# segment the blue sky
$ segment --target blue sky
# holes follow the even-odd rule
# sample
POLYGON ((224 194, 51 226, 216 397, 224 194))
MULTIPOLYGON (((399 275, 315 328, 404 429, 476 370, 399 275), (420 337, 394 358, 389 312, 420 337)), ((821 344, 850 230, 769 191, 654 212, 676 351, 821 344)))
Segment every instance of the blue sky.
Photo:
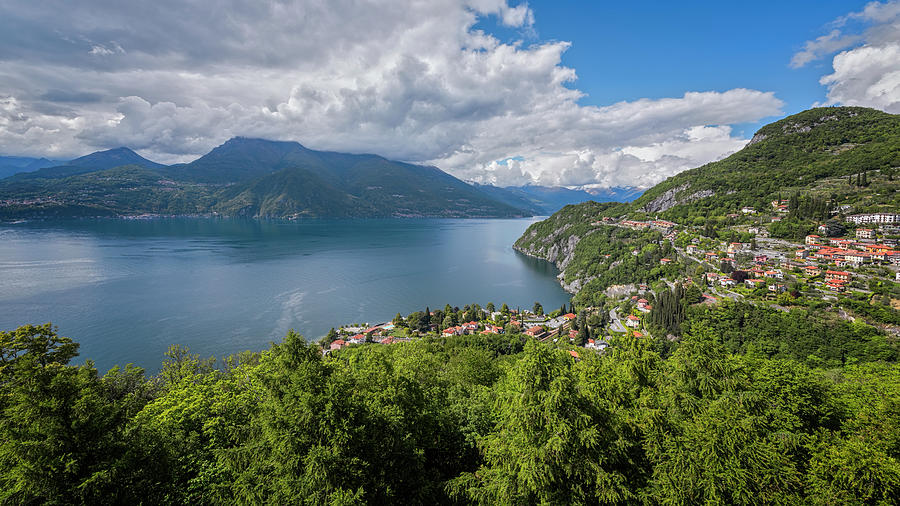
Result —
POLYGON ((214 10, 199 2, 95 0, 6 0, 0 4, 0 154, 64 159, 123 145, 164 164, 192 160, 235 135, 297 141, 313 149, 374 153, 398 160, 434 165, 464 180, 497 185, 545 184, 575 187, 650 186, 674 174, 726 156, 742 148, 761 125, 818 104, 866 106, 900 114, 900 1, 647 2, 475 0, 218 0, 214 10))
MULTIPOLYGON (((800 112, 826 100, 826 88, 819 83, 820 77, 830 71, 830 60, 820 60, 800 68, 791 68, 789 64, 793 55, 802 49, 805 42, 828 32, 833 21, 853 11, 859 11, 869 2, 841 0, 755 2, 751 4, 739 2, 675 2, 661 1, 627 2, 552 0, 532 0, 528 2, 537 22, 533 33, 502 27, 493 17, 482 20, 477 26, 499 34, 507 41, 522 40, 526 44, 541 40, 569 41, 572 46, 563 54, 562 64, 576 69, 578 80, 570 86, 587 94, 580 103, 600 106, 621 101, 677 96, 687 91, 724 90, 741 87, 774 92, 784 103, 785 114, 800 112)), ((736 125, 738 132, 747 137, 775 117, 761 121, 736 125)))

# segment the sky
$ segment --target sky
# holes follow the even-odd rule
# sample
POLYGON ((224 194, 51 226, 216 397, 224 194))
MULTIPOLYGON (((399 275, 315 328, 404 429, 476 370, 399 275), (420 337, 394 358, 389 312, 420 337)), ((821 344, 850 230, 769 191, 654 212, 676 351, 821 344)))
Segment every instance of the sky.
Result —
POLYGON ((434 165, 464 180, 501 185, 543 184, 575 187, 650 186, 678 172, 721 158, 742 148, 761 125, 814 106, 860 105, 900 114, 900 0, 879 2, 816 0, 757 2, 623 2, 554 0, 169 0, 123 2, 119 0, 0 0, 0 154, 70 159, 97 150, 126 146, 162 164, 193 160, 235 135, 297 141, 310 148, 382 155, 391 159, 434 165))

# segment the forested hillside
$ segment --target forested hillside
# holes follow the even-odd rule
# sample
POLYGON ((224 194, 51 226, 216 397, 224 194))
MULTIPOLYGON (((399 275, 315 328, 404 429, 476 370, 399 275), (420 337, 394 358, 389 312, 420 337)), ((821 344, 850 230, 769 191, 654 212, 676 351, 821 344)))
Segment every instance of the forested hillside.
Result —
POLYGON ((311 150, 295 142, 282 142, 236 137, 191 163, 164 166, 145 159, 129 149, 121 148, 91 154, 61 165, 14 176, 0 181, 0 220, 57 217, 161 215, 209 215, 259 218, 432 217, 462 218, 473 217, 493 217, 506 218, 531 216, 535 210, 527 201, 522 208, 503 201, 436 168, 392 161, 376 155, 339 153, 311 150))
POLYGON ((394 504, 896 504, 900 497, 900 374, 895 347, 891 355, 863 355, 836 366, 809 365, 809 361, 770 356, 763 341, 740 351, 720 336, 722 329, 693 325, 666 357, 653 350, 650 341, 623 336, 607 353, 567 352, 515 334, 461 336, 389 345, 351 347, 326 356, 294 332, 262 354, 246 353, 217 362, 172 347, 158 376, 147 378, 139 368, 116 368, 101 377, 91 363, 72 365, 78 346, 47 325, 0 333, 0 496, 3 503, 94 503, 211 504, 227 503, 394 504))
MULTIPOLYGON (((683 172, 670 178, 648 190, 631 204, 620 209, 620 214, 629 211, 643 211, 678 221, 697 216, 715 216, 735 212, 744 205, 764 209, 774 197, 786 198, 793 193, 814 187, 817 181, 827 178, 848 178, 862 172, 884 170, 894 172, 900 165, 900 116, 862 107, 830 107, 810 109, 762 127, 746 147, 725 159, 683 172)), ((878 193, 877 189, 871 189, 865 193, 878 193)))

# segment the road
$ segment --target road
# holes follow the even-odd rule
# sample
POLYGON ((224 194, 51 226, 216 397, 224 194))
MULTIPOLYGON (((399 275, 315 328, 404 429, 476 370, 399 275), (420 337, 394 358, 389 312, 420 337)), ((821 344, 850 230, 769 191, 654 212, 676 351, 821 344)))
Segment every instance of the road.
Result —
POLYGON ((624 333, 628 331, 622 324, 616 312, 615 308, 612 309, 610 309, 609 314, 611 321, 610 330, 614 332, 619 332, 624 333))

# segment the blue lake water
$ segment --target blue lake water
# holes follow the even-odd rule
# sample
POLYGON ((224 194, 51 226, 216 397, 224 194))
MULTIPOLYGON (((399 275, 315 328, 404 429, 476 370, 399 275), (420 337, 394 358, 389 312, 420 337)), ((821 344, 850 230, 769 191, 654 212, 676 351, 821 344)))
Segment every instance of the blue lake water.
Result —
POLYGON ((397 314, 452 305, 499 303, 530 308, 537 300, 550 310, 568 301, 569 295, 558 286, 554 265, 515 253, 510 246, 534 220, 318 220, 299 223, 192 219, 160 219, 156 220, 94 220, 0 225, 0 330, 11 330, 22 324, 53 322, 64 335, 81 342, 81 359, 92 358, 102 372, 116 364, 134 363, 156 373, 168 345, 179 343, 202 355, 221 357, 241 350, 262 350, 292 328, 311 339, 323 336, 331 327, 346 323, 387 321, 397 314))

